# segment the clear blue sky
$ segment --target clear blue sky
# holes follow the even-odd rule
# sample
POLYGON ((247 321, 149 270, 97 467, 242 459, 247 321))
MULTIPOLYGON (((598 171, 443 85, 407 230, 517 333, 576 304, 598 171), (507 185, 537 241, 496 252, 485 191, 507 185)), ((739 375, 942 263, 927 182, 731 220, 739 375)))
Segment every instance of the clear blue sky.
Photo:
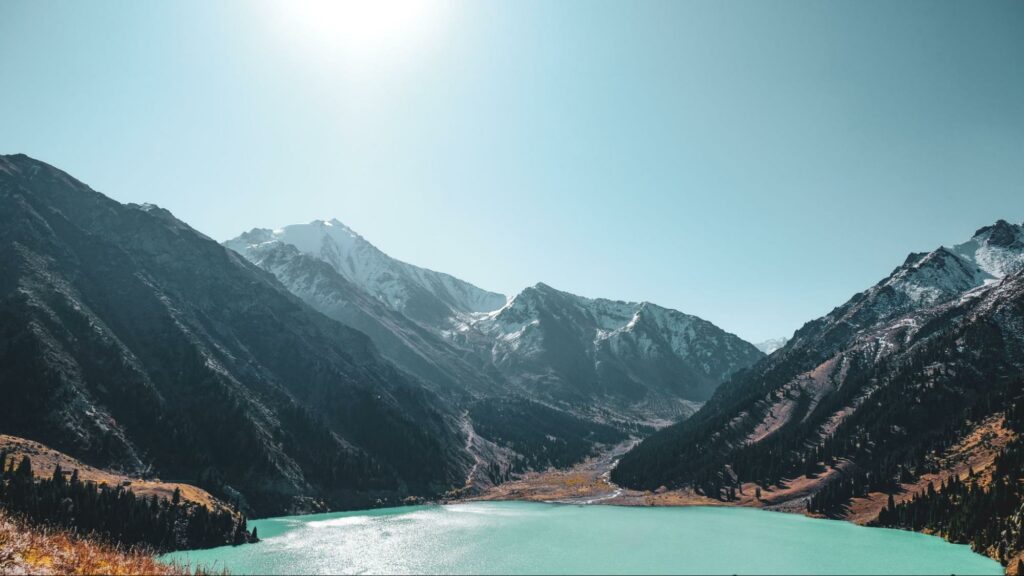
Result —
POLYGON ((317 3, 293 9, 263 1, 90 1, 0 0, 0 153, 24 152, 56 165, 119 201, 157 203, 219 241, 249 229, 337 217, 393 256, 511 294, 538 280, 581 295, 651 301, 701 316, 752 341, 787 334, 883 277, 910 253, 957 242, 996 219, 1024 220, 1024 2, 622 1, 469 1, 363 10, 317 3))

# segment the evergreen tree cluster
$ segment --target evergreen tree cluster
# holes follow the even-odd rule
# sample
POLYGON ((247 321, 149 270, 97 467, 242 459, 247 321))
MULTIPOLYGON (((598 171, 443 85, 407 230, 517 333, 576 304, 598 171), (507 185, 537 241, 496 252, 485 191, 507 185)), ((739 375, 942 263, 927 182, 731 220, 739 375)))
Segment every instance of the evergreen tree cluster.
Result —
POLYGON ((247 532, 245 518, 226 510, 210 510, 205 506, 183 501, 177 488, 171 499, 158 499, 155 495, 139 497, 123 486, 112 487, 79 479, 77 469, 68 475, 58 465, 50 478, 35 479, 30 458, 25 455, 19 462, 0 451, 0 504, 10 512, 22 515, 30 521, 70 529, 82 534, 90 534, 123 545, 144 545, 159 551, 213 547, 254 541, 255 535, 247 532))
MULTIPOLYGON (((909 500, 896 504, 891 495, 887 505, 876 520, 875 525, 920 531, 927 530, 943 536, 952 542, 970 544, 975 551, 988 554, 1005 564, 1014 556, 1024 549, 1024 487, 1020 484, 1024 476, 1024 440, 1018 435, 996 459, 991 482, 986 486, 980 485, 972 469, 966 482, 954 475, 937 487, 930 482, 926 489, 909 500)), ((1024 401, 1018 399, 1007 411, 1007 424, 1018 434, 1024 433, 1024 401)))
MULTIPOLYGON (((550 467, 563 468, 568 467, 596 453, 595 444, 615 444, 628 438, 625 433, 610 426, 586 421, 540 404, 517 398, 484 399, 473 404, 469 411, 477 431, 482 435, 517 452, 520 456, 512 462, 511 472, 523 472, 529 470, 544 470, 550 467)), ((494 482, 508 480, 508 475, 495 466, 491 466, 486 472, 494 482)))
POLYGON ((808 505, 813 511, 840 516, 851 498, 873 491, 889 492, 924 474, 938 471, 937 456, 950 448, 987 417, 1001 413, 1019 395, 1024 384, 1018 366, 1005 352, 1005 342, 997 328, 980 322, 960 331, 943 334, 918 344, 914 354, 877 363, 873 353, 845 352, 841 386, 814 403, 809 392, 799 387, 789 387, 792 376, 780 377, 807 369, 785 357, 764 381, 750 382, 746 373, 723 385, 718 394, 694 417, 677 425, 667 434, 656 434, 624 457, 612 474, 613 481, 649 491, 662 484, 674 488, 690 486, 704 495, 724 499, 743 482, 755 482, 763 487, 780 486, 799 476, 816 477, 833 467, 838 471, 808 505), (746 442, 754 429, 781 400, 790 403, 788 422, 757 443, 746 442), (838 412, 855 405, 859 406, 828 434, 822 434, 826 422, 838 412))

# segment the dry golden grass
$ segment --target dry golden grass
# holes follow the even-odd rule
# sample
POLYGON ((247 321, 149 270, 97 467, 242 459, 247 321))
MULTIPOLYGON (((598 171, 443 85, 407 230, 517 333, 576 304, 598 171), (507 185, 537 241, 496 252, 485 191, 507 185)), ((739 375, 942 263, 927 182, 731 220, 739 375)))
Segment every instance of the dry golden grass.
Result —
POLYGON ((1011 557, 1008 562, 1004 573, 1010 576, 1024 576, 1024 570, 1018 570, 1019 563, 1024 563, 1024 551, 1022 551, 1011 557))
MULTIPOLYGON (((926 490, 929 481, 939 490, 944 481, 955 475, 962 481, 967 481, 971 469, 975 472, 979 485, 986 486, 990 483, 996 458, 1015 437, 1015 433, 1006 426, 1005 418, 1001 414, 989 418, 977 425, 973 431, 936 459, 941 471, 931 474, 925 474, 912 483, 902 485, 903 491, 895 496, 894 500, 898 503, 910 500, 916 495, 926 490)), ((854 498, 846 519, 859 524, 865 524, 877 518, 878 514, 887 504, 887 495, 882 493, 871 493, 867 498, 854 498)))
POLYGON ((15 436, 0 434, 0 450, 5 450, 8 454, 9 461, 19 462, 23 456, 29 456, 35 476, 39 478, 49 478, 58 464, 66 472, 78 470, 80 479, 110 486, 124 485, 140 498, 155 495, 160 499, 172 499, 175 488, 179 489, 183 500, 205 506, 212 510, 227 509, 225 505, 204 490, 188 484, 163 482, 156 480, 146 480, 130 477, 89 466, 74 458, 40 443, 15 436))
POLYGON ((81 537, 63 530, 32 526, 0 510, 0 574, 100 574, 123 575, 145 574, 164 575, 181 575, 193 573, 185 566, 174 566, 157 562, 152 552, 141 548, 126 549, 81 537))

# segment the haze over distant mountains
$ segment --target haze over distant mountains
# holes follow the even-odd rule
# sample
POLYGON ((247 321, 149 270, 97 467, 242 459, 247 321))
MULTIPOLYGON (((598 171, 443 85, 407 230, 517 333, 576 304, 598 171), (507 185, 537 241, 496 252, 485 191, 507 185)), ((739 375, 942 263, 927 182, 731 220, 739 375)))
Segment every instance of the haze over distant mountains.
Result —
POLYGON ((765 354, 769 354, 783 347, 790 339, 785 337, 780 337, 763 341, 755 344, 756 347, 765 354))
POLYGON ((471 395, 502 393, 542 402, 588 420, 628 425, 665 423, 692 413, 727 375, 758 360, 761 354, 749 344, 701 319, 646 303, 630 303, 583 298, 538 283, 510 299, 449 276, 393 260, 336 219, 289 226, 274 230, 255 229, 224 243, 275 275, 291 290, 323 313, 368 332, 388 357, 435 386, 454 383, 471 395))

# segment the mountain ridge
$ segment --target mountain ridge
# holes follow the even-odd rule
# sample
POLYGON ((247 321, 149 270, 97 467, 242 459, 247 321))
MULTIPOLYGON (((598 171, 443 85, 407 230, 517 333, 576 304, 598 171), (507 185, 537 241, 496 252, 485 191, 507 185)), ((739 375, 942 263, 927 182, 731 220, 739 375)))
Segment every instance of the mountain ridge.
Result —
POLYGON ((119 204, 51 166, 23 155, 0 157, 0 375, 6 398, 0 409, 5 431, 43 442, 96 466, 136 473, 156 470, 264 514, 369 504, 378 498, 394 500, 412 494, 429 495, 461 484, 473 460, 466 451, 458 417, 437 398, 382 359, 368 337, 312 310, 270 275, 157 207, 119 204))
POLYGON ((392 258, 351 229, 336 219, 328 220, 315 220, 307 224, 291 225, 276 229, 254 229, 223 244, 239 252, 270 242, 280 242, 294 246, 301 252, 326 262, 345 278, 394 309, 425 325, 441 328, 447 324, 450 318, 494 310, 504 305, 506 299, 504 295, 484 290, 448 274, 427 269, 392 258))
POLYGON ((1003 416, 1004 409, 1023 402, 1020 375, 1024 365, 1024 269, 1017 267, 1024 249, 1024 227, 1004 222, 980 229, 967 243, 908 256, 890 275, 827 314, 802 326, 791 342, 748 371, 724 383, 700 412, 690 419, 652 435, 620 460, 612 478, 634 488, 689 487, 713 498, 731 499, 734 489, 751 482, 766 490, 782 490, 805 474, 809 485, 792 506, 839 517, 848 513, 850 502, 874 492, 893 493, 905 482, 934 469, 932 456, 960 441, 979 421, 1003 416))
MULTIPOLYGON (((492 396, 504 386, 515 394, 598 422, 621 421, 640 415, 648 424, 661 425, 692 413, 727 373, 756 361, 761 354, 741 340, 694 316, 647 303, 631 303, 579 297, 539 282, 508 299, 501 295, 500 305, 486 311, 481 307, 434 307, 440 314, 411 311, 410 306, 381 296, 378 283, 359 280, 360 274, 344 269, 367 254, 391 267, 390 258, 337 219, 275 229, 256 229, 223 243, 259 265, 274 272, 287 287, 323 313, 376 335, 375 341, 394 360, 427 380, 434 378, 411 358, 437 355, 467 363, 460 378, 444 378, 475 398, 480 396, 482 381, 489 388, 482 393, 492 396), (283 246, 290 246, 304 257, 322 261, 353 284, 408 320, 406 328, 395 327, 401 320, 382 330, 380 321, 368 321, 369 316, 381 316, 380 312, 368 312, 357 318, 351 310, 360 298, 343 288, 313 290, 307 275, 297 271, 299 255, 267 260, 267 254, 288 252, 283 246), (509 318, 531 313, 541 301, 561 301, 561 312, 547 316, 548 338, 535 342, 541 353, 534 356, 516 346, 519 336, 541 322, 534 318, 517 327, 509 318), (430 340, 431 352, 403 350, 411 339, 386 332, 416 332, 416 324, 442 338, 430 340), (702 360, 689 361, 689 349, 702 337, 717 343, 696 352, 707 356, 702 360), (586 383, 578 378, 570 387, 560 385, 571 379, 572 365, 590 374, 586 383), (575 313, 597 307, 581 314, 589 318, 583 327, 568 327, 575 313), (618 308, 637 308, 616 313, 623 317, 617 326, 605 312, 618 308), (662 362, 661 370, 640 374, 643 363, 662 362), (644 348, 624 334, 635 332, 645 334, 644 348), (531 382, 544 380, 557 383, 551 388, 533 386, 531 382), (623 365, 622 358, 631 346, 635 358, 623 365), (696 327, 700 334, 684 337, 681 331, 696 327), (718 358, 716 345, 728 358, 718 358), (678 370, 678 377, 673 380, 668 371, 678 370), (656 348, 658 354, 643 356, 656 348)), ((499 304, 498 295, 484 292, 491 307, 499 304)), ((318 284, 331 284, 320 270, 318 284)))

